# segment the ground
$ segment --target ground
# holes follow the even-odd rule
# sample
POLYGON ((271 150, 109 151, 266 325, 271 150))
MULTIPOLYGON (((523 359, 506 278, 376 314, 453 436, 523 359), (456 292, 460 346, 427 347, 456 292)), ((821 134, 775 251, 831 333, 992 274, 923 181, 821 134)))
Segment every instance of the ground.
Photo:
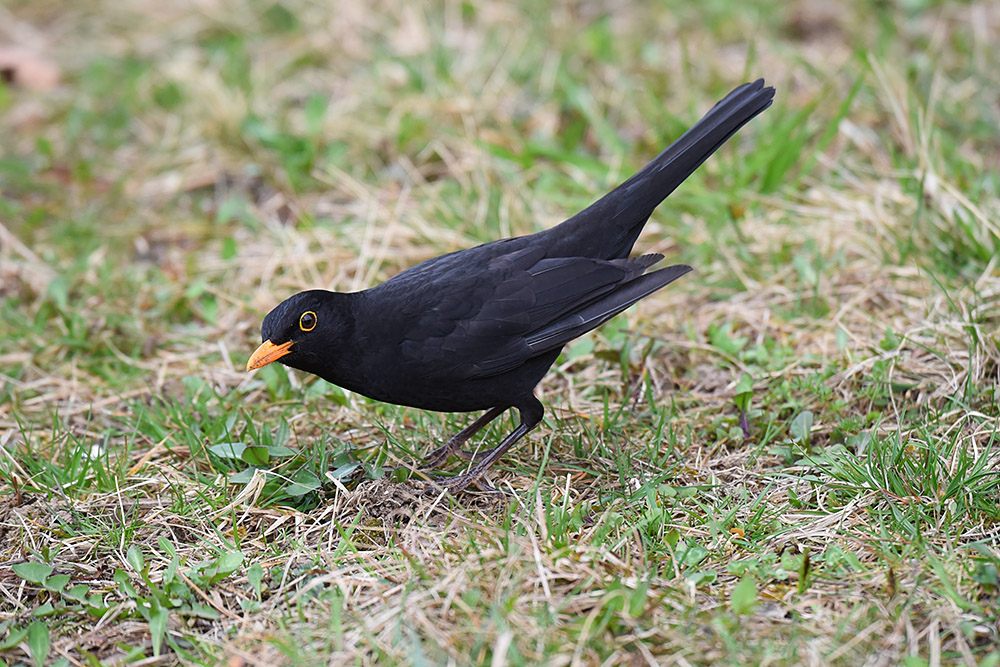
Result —
MULTIPOLYGON (((13 0, 0 13, 0 664, 670 664, 995 665, 999 664, 1000 502, 997 387, 1000 370, 1000 4, 993 2, 610 2, 356 2, 13 0), (244 373, 264 313, 290 294, 305 288, 363 289, 427 257, 558 223, 641 167, 735 85, 762 76, 778 90, 775 101, 659 208, 635 247, 696 270, 566 349, 536 393, 547 407, 546 421, 490 473, 501 493, 445 494, 401 469, 474 418, 381 405, 279 365, 244 373)), ((492 445, 514 425, 507 416, 474 443, 492 445)))

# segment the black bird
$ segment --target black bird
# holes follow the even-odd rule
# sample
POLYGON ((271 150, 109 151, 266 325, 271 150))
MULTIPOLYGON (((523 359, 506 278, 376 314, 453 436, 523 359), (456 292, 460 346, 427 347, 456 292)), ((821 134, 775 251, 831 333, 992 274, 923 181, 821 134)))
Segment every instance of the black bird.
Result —
POLYGON ((633 244, 655 208, 700 165, 746 123, 771 105, 775 91, 761 80, 740 86, 715 105, 703 118, 641 170, 598 201, 557 226, 531 235, 499 240, 427 260, 370 289, 353 293, 312 290, 295 294, 274 308, 262 322, 262 343, 248 360, 247 371, 275 362, 318 375, 329 382, 380 401, 436 411, 488 411, 425 458, 426 466, 436 466, 452 454, 473 458, 461 449, 465 441, 509 408, 518 409, 521 423, 494 448, 478 455, 468 473, 437 481, 455 491, 475 480, 542 420, 544 408, 532 393, 565 344, 692 270, 682 264, 644 273, 663 256, 658 253, 629 258, 633 244))

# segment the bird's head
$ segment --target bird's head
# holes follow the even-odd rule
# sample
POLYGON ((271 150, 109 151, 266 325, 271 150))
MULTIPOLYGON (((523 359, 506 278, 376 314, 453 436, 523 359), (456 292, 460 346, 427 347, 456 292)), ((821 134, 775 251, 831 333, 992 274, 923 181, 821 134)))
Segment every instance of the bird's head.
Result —
POLYGON ((262 343, 247 361, 247 371, 255 370, 277 361, 287 366, 316 373, 324 366, 324 362, 336 354, 338 342, 342 340, 345 328, 345 313, 338 303, 339 294, 323 290, 310 290, 293 295, 274 308, 265 318, 261 326, 262 343))

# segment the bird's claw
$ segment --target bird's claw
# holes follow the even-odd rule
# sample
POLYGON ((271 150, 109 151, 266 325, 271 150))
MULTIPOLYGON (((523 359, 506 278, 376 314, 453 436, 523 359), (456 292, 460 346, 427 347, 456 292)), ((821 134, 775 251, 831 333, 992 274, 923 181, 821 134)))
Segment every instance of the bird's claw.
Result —
POLYGON ((451 443, 447 443, 433 450, 425 457, 421 460, 419 469, 424 470, 435 468, 446 461, 452 453, 452 448, 451 443))
POLYGON ((508 494, 489 483, 481 474, 477 475, 467 473, 463 473, 451 477, 427 476, 427 481, 432 484, 442 488, 446 490, 450 493, 455 493, 467 489, 470 485, 487 494, 492 495, 497 495, 506 497, 508 494))
POLYGON ((456 456, 466 461, 474 462, 485 456, 490 451, 472 451, 459 448, 446 443, 432 451, 420 461, 420 470, 427 470, 435 468, 442 464, 451 456, 456 456))

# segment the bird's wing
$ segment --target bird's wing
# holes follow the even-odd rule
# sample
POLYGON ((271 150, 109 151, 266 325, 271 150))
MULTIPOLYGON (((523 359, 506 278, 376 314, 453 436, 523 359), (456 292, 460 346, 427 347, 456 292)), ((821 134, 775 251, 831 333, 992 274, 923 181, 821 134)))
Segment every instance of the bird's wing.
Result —
MULTIPOLYGON (((647 266, 658 260, 660 256, 644 256, 632 259, 607 261, 577 258, 564 260, 576 270, 585 270, 584 264, 599 265, 602 276, 609 277, 608 264, 623 271, 618 279, 606 282, 588 291, 581 290, 568 297, 564 291, 557 307, 537 304, 532 310, 542 315, 533 320, 529 332, 506 343, 473 364, 469 377, 486 377, 499 374, 517 367, 529 359, 562 346, 605 322, 641 299, 691 271, 690 266, 676 265, 646 274, 641 273, 647 266), (653 261, 643 262, 651 257, 653 261)), ((579 283, 564 285, 569 290, 574 290, 579 283)))
POLYGON ((581 257, 545 258, 543 249, 526 247, 489 258, 478 264, 463 261, 461 270, 450 271, 446 262, 436 268, 434 280, 416 282, 417 274, 408 281, 411 295, 407 329, 400 348, 406 360, 443 359, 463 378, 488 377, 516 368, 529 359, 559 347, 600 324, 637 301, 689 271, 690 267, 671 267, 643 275, 644 271, 663 256, 649 255, 627 259, 603 260, 581 257))

